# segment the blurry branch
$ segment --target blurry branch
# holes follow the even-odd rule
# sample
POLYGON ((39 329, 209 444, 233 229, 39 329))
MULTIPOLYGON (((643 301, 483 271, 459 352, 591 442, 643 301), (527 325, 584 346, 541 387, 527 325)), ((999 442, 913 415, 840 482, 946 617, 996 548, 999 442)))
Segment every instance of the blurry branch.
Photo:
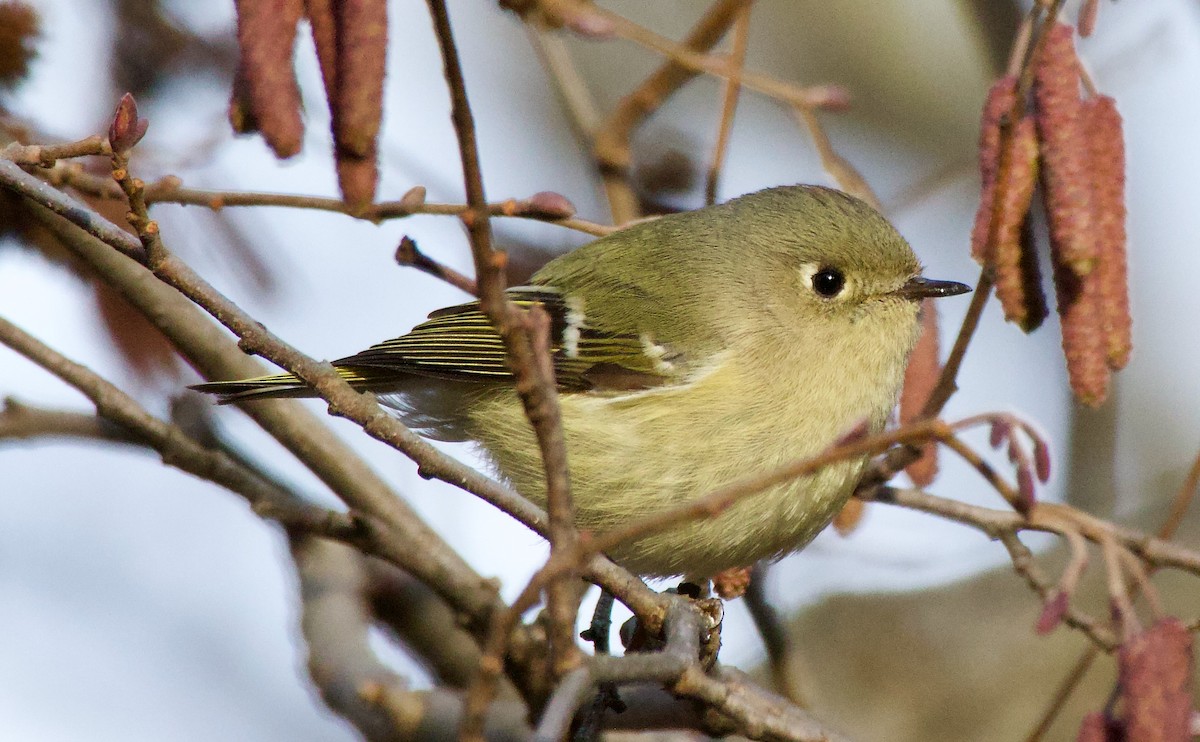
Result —
MULTIPOLYGON (((1046 708, 1027 738, 1025 742, 1037 742, 1041 740, 1075 691, 1079 686, 1099 655, 1101 650, 1097 645, 1093 644, 1083 650, 1056 690, 1046 708)), ((1169 541, 1174 537, 1186 514, 1193 503, 1200 488, 1200 453, 1198 453, 1174 498, 1167 515, 1157 533, 1158 538, 1169 541)))
POLYGON ((1036 503, 1026 517, 1016 512, 994 510, 934 496, 920 490, 885 487, 875 491, 874 500, 928 513, 975 528, 991 538, 1001 540, 1009 550, 1015 566, 1047 604, 1047 631, 1060 619, 1083 631, 1102 649, 1112 650, 1120 639, 1098 620, 1074 611, 1067 603, 1078 576, 1068 567, 1065 580, 1055 585, 1041 575, 1033 561, 1032 553, 1017 540, 1017 533, 1023 529, 1057 534, 1068 540, 1083 539, 1094 544, 1120 549, 1152 568, 1170 567, 1200 576, 1200 554, 1177 544, 1108 522, 1068 506, 1051 503, 1036 503))
POLYGON ((754 565, 752 578, 744 595, 746 606, 763 641, 771 673, 772 683, 776 690, 801 708, 807 708, 804 690, 804 679, 797 666, 799 659, 786 625, 768 599, 766 588, 770 564, 764 561, 754 565))
POLYGON ((367 641, 371 620, 365 599, 366 579, 360 553, 336 543, 291 533, 290 544, 300 583, 301 613, 300 627, 308 652, 307 667, 311 678, 328 706, 351 722, 369 740, 400 740, 413 738, 404 732, 419 724, 422 704, 413 698, 406 682, 377 658, 367 641))
MULTIPOLYGON (((616 35, 657 52, 689 71, 701 72, 727 80, 734 73, 734 65, 722 57, 698 52, 683 44, 678 44, 616 13, 597 6, 590 6, 589 11, 610 22, 616 35)), ((820 85, 802 87, 753 71, 738 72, 743 87, 786 104, 812 108, 842 108, 848 104, 848 93, 838 85, 820 85)), ((577 6, 583 4, 578 0, 542 0, 544 5, 558 5, 577 6)))
POLYGON ((143 445, 143 440, 128 429, 105 418, 92 414, 42 408, 21 402, 11 397, 3 399, 3 406, 0 410, 0 441, 34 441, 42 439, 73 438, 103 442, 143 445))
POLYGON ((723 100, 718 131, 713 156, 708 169, 705 186, 705 205, 712 205, 716 203, 719 178, 726 156, 734 118, 741 89, 741 79, 744 68, 748 43, 752 2, 746 2, 739 7, 739 12, 734 22, 734 35, 730 74, 724 85, 723 100))
MULTIPOLYGON (((614 223, 623 224, 640 216, 638 200, 630 184, 630 141, 634 130, 675 92, 700 72, 699 68, 686 66, 678 57, 672 57, 636 89, 622 98, 614 110, 594 133, 593 152, 606 188, 614 223)), ((749 7, 749 0, 716 0, 688 35, 678 49, 702 56, 720 41, 745 8, 749 7)))
MULTIPOLYGON (((348 515, 311 505, 269 484, 223 453, 201 446, 175 425, 157 419, 121 390, 83 366, 73 362, 6 320, 0 317, 0 342, 32 361, 84 394, 95 406, 99 417, 126 429, 132 438, 159 452, 164 463, 215 483, 243 497, 257 514, 300 530, 324 534, 339 539, 352 539, 356 533, 356 526, 348 515)), ((11 414, 11 407, 4 412, 6 417, 11 414)))
POLYGON ((528 16, 525 27, 532 44, 557 91, 561 97, 576 135, 585 146, 590 146, 591 139, 601 124, 601 115, 584 79, 574 62, 563 38, 549 31, 540 16, 528 16))
POLYGON ((862 175, 848 160, 836 151, 812 107, 793 106, 792 110, 796 118, 808 131, 821 161, 823 168, 834 180, 840 189, 863 200, 878 210, 882 208, 878 197, 862 175))
MULTIPOLYGON (((428 670, 437 684, 462 689, 466 687, 477 666, 480 654, 478 641, 461 627, 459 617, 452 608, 426 585, 388 563, 375 558, 363 557, 362 564, 365 574, 365 595, 376 623, 382 626, 428 670)), ((502 684, 500 697, 513 697, 517 693, 510 685, 502 684)))
POLYGON ((790 106, 802 108, 843 108, 849 97, 841 87, 829 85, 803 88, 743 68, 750 0, 715 0, 685 39, 678 44, 614 12, 576 0, 509 0, 501 4, 522 14, 545 66, 567 104, 572 121, 585 140, 591 139, 593 154, 605 186, 614 223, 621 226, 641 216, 641 207, 630 180, 631 155, 630 144, 633 132, 671 96, 699 74, 706 73, 727 80, 721 132, 707 186, 711 202, 715 197, 715 185, 737 96, 744 86, 790 106), (595 106, 565 47, 544 30, 565 22, 580 32, 597 37, 618 36, 663 54, 668 60, 618 103, 614 110, 599 124, 595 106), (708 53, 741 18, 745 18, 737 35, 732 59, 708 53))
MULTIPOLYGON (((450 739, 448 732, 461 719, 462 695, 440 687, 425 692, 410 689, 405 679, 381 661, 369 644, 369 630, 381 619, 405 637, 441 632, 442 641, 416 646, 410 641, 405 642, 428 666, 445 671, 449 662, 451 676, 462 672, 462 658, 450 658, 475 646, 469 638, 451 636, 456 629, 453 615, 445 615, 439 625, 432 625, 437 614, 410 615, 438 600, 414 580, 399 585, 395 568, 369 559, 343 544, 290 532, 290 546, 300 584, 301 612, 300 627, 308 652, 307 670, 326 703, 373 742, 450 739), (398 604, 396 599, 413 596, 413 589, 425 592, 415 605, 398 604)), ((527 739, 526 707, 510 690, 490 709, 486 727, 490 740, 527 739)), ((444 604, 438 610, 449 613, 444 604)))

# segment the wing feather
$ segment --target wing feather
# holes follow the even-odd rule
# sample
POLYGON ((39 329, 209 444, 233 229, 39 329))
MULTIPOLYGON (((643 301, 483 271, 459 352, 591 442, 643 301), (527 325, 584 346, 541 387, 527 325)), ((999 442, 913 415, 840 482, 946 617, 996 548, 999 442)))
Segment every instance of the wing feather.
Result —
MULTIPOLYGON (((493 382, 511 379, 502 341, 476 301, 436 311, 406 335, 382 342, 354 355, 334 361, 334 366, 370 377, 386 372, 422 375, 465 381, 493 382)), ((579 391, 602 387, 605 376, 587 373, 598 365, 620 368, 624 384, 636 379, 642 386, 654 386, 667 380, 651 355, 647 354, 645 341, 639 335, 604 332, 588 324, 584 308, 574 305, 557 290, 543 286, 516 287, 507 292, 511 301, 524 308, 539 303, 551 317, 551 352, 559 387, 567 391, 579 391)))

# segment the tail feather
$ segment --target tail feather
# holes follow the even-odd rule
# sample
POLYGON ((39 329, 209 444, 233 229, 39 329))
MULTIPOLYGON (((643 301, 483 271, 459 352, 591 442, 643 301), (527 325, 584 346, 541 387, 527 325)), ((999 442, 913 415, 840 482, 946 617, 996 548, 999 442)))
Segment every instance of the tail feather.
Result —
POLYGON ((222 405, 249 400, 309 397, 316 396, 313 389, 293 375, 289 374, 275 375, 242 380, 209 382, 190 386, 192 390, 217 395, 217 403, 222 405))

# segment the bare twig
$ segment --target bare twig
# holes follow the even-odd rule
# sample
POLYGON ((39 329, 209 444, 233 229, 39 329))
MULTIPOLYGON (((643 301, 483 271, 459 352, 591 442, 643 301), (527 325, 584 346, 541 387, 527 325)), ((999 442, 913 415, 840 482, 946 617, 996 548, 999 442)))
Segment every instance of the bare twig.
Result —
POLYGON ((834 179, 840 189, 865 201, 878 211, 882 208, 878 197, 862 175, 849 161, 836 151, 815 112, 811 107, 792 105, 792 112, 800 123, 807 128, 825 171, 834 179))
POLYGON ((58 144, 36 145, 26 145, 13 142, 0 149, 0 158, 8 159, 20 165, 37 166, 44 168, 52 167, 59 160, 87 156, 108 156, 111 152, 107 140, 99 135, 93 135, 78 141, 58 144))
MULTIPOLYGON (((611 22, 616 35, 662 54, 686 69, 704 73, 725 79, 731 75, 731 65, 725 59, 691 50, 686 45, 673 42, 618 14, 598 6, 591 6, 590 11, 611 22)), ((787 105, 816 108, 842 108, 848 104, 848 93, 838 85, 819 85, 807 87, 800 87, 754 71, 743 71, 740 76, 743 88, 757 92, 787 105)), ((580 0, 552 0, 561 3, 576 3, 580 0)))
MULTIPOLYGON (((1023 577, 1044 602, 1052 597, 1055 587, 1042 573, 1037 565, 1032 552, 1020 542, 1015 531, 1006 531, 999 534, 999 538, 1008 551, 1014 568, 1023 577)), ((1095 643, 1108 651, 1116 647, 1119 641, 1099 620, 1081 613, 1068 605, 1063 613, 1062 622, 1084 633, 1095 643)))
POLYGON ((766 592, 769 563, 764 561, 754 565, 751 581, 744 596, 747 607, 766 649, 773 684, 776 690, 802 708, 807 707, 800 676, 796 672, 796 653, 785 623, 770 602, 766 592))
POLYGON ((726 155, 734 118, 741 89, 741 76, 744 70, 746 53, 748 48, 749 29, 752 4, 748 2, 740 7, 735 21, 730 76, 725 82, 720 122, 712 160, 707 173, 705 188, 705 205, 712 205, 716 203, 718 184, 726 155))
POLYGON ((600 125, 601 119, 598 107, 582 75, 575 64, 563 39, 547 31, 537 17, 528 17, 525 26, 530 40, 563 101, 570 121, 578 138, 590 147, 591 138, 600 125))
MULTIPOLYGON (((544 465, 550 521, 551 563, 575 551, 574 507, 571 499, 566 447, 561 424, 549 340, 549 317, 538 307, 524 313, 504 297, 506 256, 493 250, 487 206, 479 160, 474 123, 455 42, 444 0, 427 0, 441 55, 451 102, 451 116, 458 141, 468 208, 462 217, 470 235, 480 306, 503 340, 516 391, 536 435, 544 465)), ((482 739, 486 710, 495 692, 495 683, 508 639, 525 604, 534 600, 527 588, 518 604, 495 619, 477 679, 469 688, 466 711, 459 735, 464 739, 482 739)), ((578 664, 581 655, 574 641, 574 620, 579 593, 568 584, 571 570, 551 578, 546 585, 550 601, 552 670, 557 676, 578 664)))
MULTIPOLYGON (((680 55, 671 54, 665 63, 632 92, 623 97, 612 113, 596 131, 593 149, 605 186, 614 223, 621 224, 631 221, 640 215, 637 199, 629 182, 630 140, 636 127, 656 110, 675 92, 700 72, 700 68, 686 64, 680 55)), ((613 13, 612 18, 619 18, 627 34, 632 33, 640 38, 653 37, 692 59, 707 59, 705 53, 721 39, 739 16, 743 8, 749 6, 749 0, 716 0, 681 44, 677 46, 613 13)))
POLYGON ((125 428, 136 438, 162 455, 164 463, 218 484, 243 497, 260 516, 278 521, 290 527, 343 539, 354 538, 357 529, 350 515, 324 509, 291 497, 268 484, 223 453, 200 446, 177 427, 152 416, 131 397, 87 368, 68 359, 5 319, 0 318, 0 342, 19 353, 78 390, 94 403, 99 416, 125 428))
POLYGON ((421 251, 415 242, 409 236, 403 236, 395 254, 396 262, 401 265, 411 267, 438 278, 468 294, 477 295, 478 289, 474 280, 445 265, 438 262, 421 251))
MULTIPOLYGON (((354 210, 340 199, 305 195, 247 191, 228 191, 197 189, 182 186, 179 177, 168 176, 145 186, 144 197, 148 205, 163 203, 200 206, 215 210, 231 207, 280 207, 327 211, 375 222, 404 218, 419 214, 461 216, 469 209, 466 204, 435 203, 402 199, 375 203, 361 210, 354 210)), ((124 195, 119 186, 111 180, 87 172, 74 163, 60 165, 36 174, 57 185, 66 184, 81 192, 100 198, 121 199, 124 195)), ((520 202, 510 199, 488 204, 487 211, 491 216, 527 219, 546 222, 595 236, 603 236, 617 229, 573 216, 564 217, 528 209, 514 208, 520 202)))
POLYGON ((0 410, 0 441, 34 441, 43 439, 70 438, 144 446, 144 440, 129 429, 94 414, 48 409, 22 403, 11 397, 3 399, 3 406, 0 410))

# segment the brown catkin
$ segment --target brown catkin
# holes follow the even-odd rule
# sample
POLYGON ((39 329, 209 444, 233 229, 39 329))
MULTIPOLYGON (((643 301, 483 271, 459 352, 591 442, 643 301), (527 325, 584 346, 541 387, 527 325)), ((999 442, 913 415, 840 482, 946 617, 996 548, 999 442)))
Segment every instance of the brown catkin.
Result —
MULTIPOLYGON (((334 0, 304 0, 305 14, 308 20, 328 101, 333 100, 337 83, 336 62, 337 57, 336 36, 336 18, 334 10, 334 0)), ((331 111, 333 106, 330 102, 331 111)))
POLYGON ((996 222, 992 229, 989 261, 994 268, 997 296, 1004 310, 1006 318, 1028 332, 1039 326, 1045 315, 1045 303, 1032 244, 1027 244, 1022 233, 1038 177, 1038 148, 1034 120, 1026 116, 1015 125, 1007 142, 1006 167, 998 174, 995 188, 993 216, 996 222))
POLYGON ((973 258, 981 264, 985 262, 995 189, 995 180, 1000 160, 1000 136, 1002 119, 1010 112, 1015 101, 1017 82, 1015 76, 1005 76, 994 83, 989 91, 983 108, 979 141, 979 164, 981 179, 981 197, 972 232, 971 242, 973 258))
MULTIPOLYGON (((933 300, 925 299, 921 308, 921 334, 909 360, 900 397, 899 414, 901 424, 906 424, 918 419, 936 384, 940 374, 938 325, 936 309, 933 300)), ((937 450, 936 442, 929 442, 925 446, 919 458, 906 467, 906 472, 917 487, 925 487, 932 483, 938 471, 937 450)))
POLYGON ((1105 343, 1108 362, 1112 369, 1119 370, 1127 364, 1132 349, 1131 320, 1128 290, 1126 248, 1125 163, 1122 121, 1114 100, 1108 96, 1097 96, 1087 101, 1083 107, 1091 157, 1095 232, 1098 246, 1097 272, 1102 304, 1105 343))
POLYGON ((378 177, 377 165, 374 158, 362 158, 339 154, 336 159, 336 168, 340 192, 352 215, 364 215, 374 199, 378 177))
POLYGON ((27 76, 30 63, 36 55, 35 44, 39 35, 40 20, 36 11, 29 4, 22 2, 0 2, 0 88, 13 88, 27 76))
POLYGON ((299 153, 303 140, 304 126, 301 114, 301 98, 293 67, 293 52, 298 23, 303 11, 301 0, 235 0, 240 57, 234 94, 230 109, 230 119, 235 130, 242 131, 257 127, 278 158, 286 158, 299 153))
POLYGON ((387 42, 387 6, 385 0, 361 0, 357 2, 334 3, 336 52, 336 82, 333 90, 329 92, 338 179, 343 199, 355 213, 365 210, 374 199, 378 178, 376 158, 378 134, 382 117, 382 104, 387 42))
POLYGON ((1193 661, 1191 634, 1178 618, 1169 617, 1157 620, 1148 630, 1125 641, 1118 652, 1118 671, 1126 739, 1142 742, 1174 742, 1192 739, 1190 728, 1192 709, 1193 661))
POLYGON ((1067 266, 1055 261, 1055 280, 1062 334, 1062 341, 1070 383, 1077 398, 1088 406, 1097 407, 1106 399, 1110 371, 1105 354, 1099 278, 1095 273, 1080 278, 1067 266))
POLYGON ((335 3, 337 18, 337 80, 334 100, 334 135, 338 150, 361 158, 374 158, 377 138, 382 115, 382 103, 387 44, 387 0, 360 0, 356 2, 335 3))
POLYGON ((1034 94, 1037 106, 1036 118, 1041 147, 1046 208, 1054 248, 1058 251, 1057 261, 1078 276, 1085 276, 1093 270, 1097 256, 1092 220, 1090 155, 1082 113, 1079 68, 1073 41, 1073 28, 1064 24, 1056 24, 1047 30, 1039 56, 1034 67, 1034 94))
POLYGON ((1080 36, 1084 38, 1090 37, 1094 30, 1098 14, 1099 4, 1098 0, 1084 0, 1079 12, 1077 25, 1080 36))

